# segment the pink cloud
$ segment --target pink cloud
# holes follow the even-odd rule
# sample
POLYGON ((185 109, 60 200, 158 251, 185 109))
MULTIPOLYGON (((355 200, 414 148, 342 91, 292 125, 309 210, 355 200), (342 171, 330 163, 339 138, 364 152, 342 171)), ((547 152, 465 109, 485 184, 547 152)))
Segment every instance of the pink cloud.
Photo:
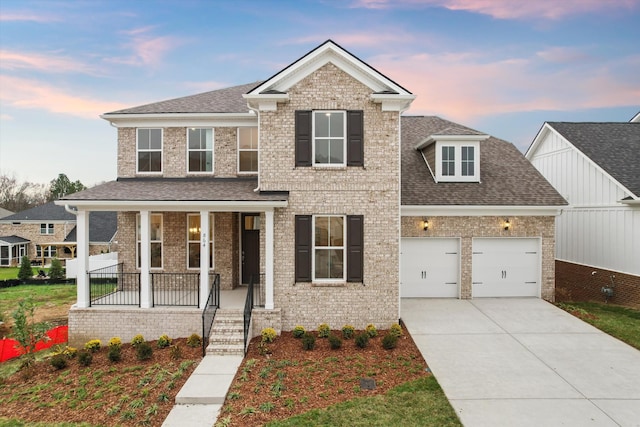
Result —
POLYGON ((422 54, 405 57, 387 55, 372 58, 369 62, 386 75, 398 82, 417 96, 409 113, 414 114, 435 114, 463 122, 470 122, 480 117, 497 114, 538 110, 561 110, 629 105, 635 105, 640 97, 640 89, 632 71, 637 70, 640 62, 637 57, 629 57, 616 64, 609 63, 603 66, 577 70, 567 67, 557 70, 551 70, 539 66, 539 58, 513 58, 489 62, 483 61, 481 56, 473 54, 422 54))
POLYGON ((127 56, 108 59, 107 61, 115 63, 136 66, 143 66, 158 65, 166 54, 170 51, 184 43, 184 40, 169 36, 152 36, 148 34, 154 27, 149 26, 137 28, 124 32, 124 34, 131 37, 131 40, 123 45, 133 53, 127 56))
POLYGON ((533 1, 511 0, 354 0, 351 7, 357 7, 375 9, 434 7, 441 7, 452 10, 459 10, 488 15, 498 19, 523 19, 532 18, 559 19, 572 14, 619 10, 630 10, 638 7, 638 2, 634 0, 610 0, 606 1, 598 0, 537 0, 533 1))
POLYGON ((103 101, 66 92, 56 87, 34 80, 4 75, 0 75, 0 85, 3 89, 0 93, 0 102, 19 108, 46 110, 55 113, 71 115, 83 118, 96 119, 100 114, 127 107, 123 104, 114 102, 103 101))
POLYGON ((49 55, 34 53, 19 52, 6 50, 0 50, 0 68, 12 70, 21 69, 32 69, 49 72, 57 73, 78 72, 82 72, 90 74, 95 74, 95 70, 90 66, 74 59, 53 55, 49 55))
POLYGON ((585 50, 573 47, 555 46, 557 47, 551 47, 542 51, 537 52, 536 55, 547 62, 556 63, 580 63, 589 61, 592 57, 585 50))
POLYGON ((48 22, 53 22, 60 21, 60 18, 50 15, 43 15, 35 14, 31 12, 19 12, 17 13, 4 13, 0 14, 0 22, 5 21, 5 22, 16 21, 28 21, 41 23, 48 22))

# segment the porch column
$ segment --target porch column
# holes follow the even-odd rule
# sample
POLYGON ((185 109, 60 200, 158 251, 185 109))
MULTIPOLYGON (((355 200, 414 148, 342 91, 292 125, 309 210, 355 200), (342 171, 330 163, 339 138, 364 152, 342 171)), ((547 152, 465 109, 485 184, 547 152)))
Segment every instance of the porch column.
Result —
POLYGON ((76 262, 77 270, 77 307, 82 308, 86 308, 90 307, 90 285, 88 275, 88 267, 89 241, 88 237, 89 225, 89 212, 80 209, 76 214, 76 227, 77 249, 77 258, 76 262))
POLYGON ((274 309, 274 285, 273 281, 274 277, 274 216, 274 210, 267 210, 265 213, 266 224, 265 225, 265 309, 274 309))
POLYGON ((210 247, 208 239, 209 237, 209 230, 210 226, 209 219, 209 211, 200 211, 200 246, 201 244, 200 253, 200 265, 199 304, 200 309, 204 309, 206 305, 209 292, 209 280, 208 275, 209 271, 210 247))
POLYGON ((141 239, 140 258, 140 284, 141 288, 140 297, 140 304, 141 308, 151 308, 152 303, 151 300, 150 267, 150 254, 151 250, 150 237, 150 211, 144 210, 140 212, 140 235, 141 239))

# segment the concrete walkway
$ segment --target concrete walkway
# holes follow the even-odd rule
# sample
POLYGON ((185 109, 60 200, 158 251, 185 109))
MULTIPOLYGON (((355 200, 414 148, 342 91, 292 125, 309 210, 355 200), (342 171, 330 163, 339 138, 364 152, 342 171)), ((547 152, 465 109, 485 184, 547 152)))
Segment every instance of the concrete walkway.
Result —
POLYGON ((176 396, 176 403, 162 425, 164 427, 212 427, 216 421, 221 407, 238 368, 243 360, 243 356, 217 356, 207 355, 201 361, 176 396))
POLYGON ((465 300, 443 299, 401 299, 401 317, 459 417, 466 427, 497 426, 640 426, 640 352, 540 299, 485 299, 465 300))

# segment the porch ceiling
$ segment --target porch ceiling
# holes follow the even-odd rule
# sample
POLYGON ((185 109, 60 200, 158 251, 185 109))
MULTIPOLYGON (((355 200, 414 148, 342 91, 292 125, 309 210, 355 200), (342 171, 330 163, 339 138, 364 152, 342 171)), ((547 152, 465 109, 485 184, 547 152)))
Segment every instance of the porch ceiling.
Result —
POLYGON ((288 192, 267 192, 253 191, 259 186, 257 177, 237 178, 213 178, 209 177, 167 178, 157 178, 122 178, 61 198, 55 204, 75 206, 80 209, 89 210, 104 210, 163 209, 167 210, 190 211, 201 208, 230 211, 247 211, 288 206, 288 192))

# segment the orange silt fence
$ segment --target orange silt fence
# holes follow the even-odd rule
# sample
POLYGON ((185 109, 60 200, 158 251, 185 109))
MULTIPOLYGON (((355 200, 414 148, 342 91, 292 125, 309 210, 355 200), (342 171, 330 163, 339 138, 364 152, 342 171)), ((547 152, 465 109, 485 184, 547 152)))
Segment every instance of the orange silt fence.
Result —
MULTIPOLYGON (((68 325, 55 327, 47 331, 48 340, 42 340, 36 344, 36 351, 47 349, 54 345, 68 342, 68 325)), ((19 346, 17 341, 9 338, 0 339, 0 362, 12 359, 19 356, 23 353, 19 346)))

